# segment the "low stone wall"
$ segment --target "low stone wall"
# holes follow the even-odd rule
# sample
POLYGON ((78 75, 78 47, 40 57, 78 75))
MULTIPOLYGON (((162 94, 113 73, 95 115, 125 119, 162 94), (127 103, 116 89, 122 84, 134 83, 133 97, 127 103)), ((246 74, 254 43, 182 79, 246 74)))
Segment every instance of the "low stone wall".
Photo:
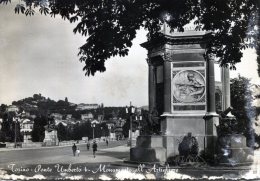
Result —
POLYGON ((29 143, 22 143, 22 147, 25 148, 33 148, 31 147, 35 148, 38 147, 42 147, 42 142, 33 142, 29 143))
POLYGON ((5 142, 6 146, 6 148, 14 148, 14 143, 12 142, 5 142))
MULTIPOLYGON (((42 147, 42 142, 36 142, 26 143, 21 142, 17 143, 17 145, 18 149, 19 147, 24 148, 29 148, 42 147)), ((16 143, 10 142, 5 142, 6 146, 6 148, 14 148, 15 144, 16 143)))
POLYGON ((59 142, 59 146, 63 146, 74 145, 72 144, 77 143, 77 141, 71 140, 69 141, 65 141, 59 142))

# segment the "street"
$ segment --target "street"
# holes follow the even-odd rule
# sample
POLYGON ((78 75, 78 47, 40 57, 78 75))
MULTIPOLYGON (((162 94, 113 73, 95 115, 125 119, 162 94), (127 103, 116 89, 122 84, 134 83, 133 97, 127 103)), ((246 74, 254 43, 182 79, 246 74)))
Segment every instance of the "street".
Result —
MULTIPOLYGON (((111 141, 108 146, 103 142, 98 143, 98 150, 94 159, 92 149, 91 147, 89 151, 87 151, 86 144, 82 145, 76 145, 80 148, 81 152, 79 156, 73 156, 72 150, 71 146, 65 147, 53 147, 49 148, 33 149, 11 150, 0 151, 0 179, 24 179, 24 177, 36 177, 52 179, 68 177, 68 178, 77 176, 78 175, 85 178, 88 177, 93 177, 97 179, 108 169, 113 169, 117 168, 122 169, 122 166, 114 166, 110 164, 112 163, 123 162, 123 159, 129 157, 129 147, 126 146, 126 141, 111 141)), ((110 170, 110 174, 115 174, 116 171, 112 173, 110 170)))
MULTIPOLYGON (((118 152, 115 149, 112 153, 109 148, 117 147, 121 145, 125 145, 125 141, 110 141, 107 147, 105 142, 98 143, 98 150, 95 158, 93 158, 93 153, 91 147, 88 152, 87 149, 86 144, 76 146, 81 150, 80 156, 73 156, 72 150, 72 146, 60 147, 54 147, 35 149, 13 150, 0 151, 0 168, 4 168, 6 169, 8 165, 13 164, 19 165, 42 164, 53 164, 58 163, 63 164, 86 163, 109 162, 121 160, 128 156, 127 152, 118 152)), ((124 149, 129 149, 128 147, 124 149)))

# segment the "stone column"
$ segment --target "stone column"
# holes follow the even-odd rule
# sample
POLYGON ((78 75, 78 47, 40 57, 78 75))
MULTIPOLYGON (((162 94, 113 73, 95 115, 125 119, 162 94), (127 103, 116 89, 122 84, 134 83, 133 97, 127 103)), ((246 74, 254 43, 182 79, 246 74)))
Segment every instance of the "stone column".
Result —
POLYGON ((172 108, 170 107, 172 106, 171 101, 171 62, 167 61, 164 61, 164 114, 171 113, 172 108))
POLYGON ((215 97, 215 81, 214 64, 214 60, 211 60, 211 59, 207 61, 206 81, 207 83, 207 113, 210 114, 216 114, 215 97))
POLYGON ((149 86, 148 84, 149 88, 149 111, 152 111, 155 106, 156 106, 155 103, 156 105, 156 100, 155 85, 156 84, 155 81, 155 77, 154 66, 151 64, 149 64, 149 86))
POLYGON ((224 110, 231 106, 230 93, 230 80, 229 67, 222 67, 221 70, 221 74, 222 90, 222 110, 224 110))
POLYGON ((219 117, 216 113, 215 98, 215 81, 214 64, 214 60, 212 59, 208 59, 206 65, 207 67, 206 72, 207 92, 207 112, 204 118, 205 120, 205 151, 208 156, 209 157, 213 159, 214 159, 215 155, 217 136, 216 126, 220 125, 219 124, 219 117))

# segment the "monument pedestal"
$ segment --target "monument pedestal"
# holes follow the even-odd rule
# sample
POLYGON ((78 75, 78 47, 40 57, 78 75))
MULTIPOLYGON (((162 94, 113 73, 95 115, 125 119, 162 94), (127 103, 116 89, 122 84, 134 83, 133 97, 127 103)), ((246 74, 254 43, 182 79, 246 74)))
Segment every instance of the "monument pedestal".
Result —
POLYGON ((204 116, 205 122, 205 153, 209 159, 213 160, 211 161, 215 160, 216 156, 217 137, 217 127, 219 124, 219 115, 213 112, 212 113, 208 113, 204 116))
POLYGON ((217 157, 219 165, 232 166, 245 165, 249 165, 253 163, 254 152, 253 148, 247 147, 246 141, 246 137, 240 134, 230 134, 228 135, 220 136, 218 140, 218 150, 217 148, 218 153, 217 157))
POLYGON ((137 139, 136 143, 136 147, 130 149, 130 160, 131 162, 144 163, 165 163, 166 159, 166 150, 163 146, 163 137, 161 136, 139 136, 137 139))
POLYGON ((196 113, 190 114, 187 113, 185 116, 176 114, 163 114, 163 118, 161 122, 162 133, 164 141, 164 147, 165 147, 167 151, 166 155, 168 159, 180 154, 179 153, 178 148, 181 141, 183 140, 184 136, 187 136, 189 132, 190 133, 196 138, 199 144, 199 148, 200 148, 199 152, 203 150, 205 146, 204 145, 205 126, 205 122, 203 118, 203 114, 196 113))
POLYGON ((54 129, 48 130, 49 129, 45 130, 45 137, 43 141, 43 145, 46 146, 56 146, 60 143, 59 142, 57 134, 57 130, 54 129))

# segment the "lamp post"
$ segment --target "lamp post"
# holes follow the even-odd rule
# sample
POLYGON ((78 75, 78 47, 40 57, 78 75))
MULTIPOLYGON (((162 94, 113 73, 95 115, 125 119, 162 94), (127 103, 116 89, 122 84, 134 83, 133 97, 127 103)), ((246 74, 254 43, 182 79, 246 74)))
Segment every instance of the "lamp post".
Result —
POLYGON ((101 131, 101 137, 103 137, 103 127, 102 126, 100 127, 101 131))
POLYGON ((133 106, 132 105, 130 101, 130 107, 127 107, 126 105, 126 113, 129 114, 130 122, 130 149, 132 146, 132 129, 133 131, 132 124, 132 117, 135 112, 135 107, 133 106))
POLYGON ((142 116, 140 115, 141 116, 136 116, 136 120, 138 121, 138 128, 140 131, 141 127, 140 123, 142 120, 142 116))
POLYGON ((92 123, 91 126, 93 129, 93 141, 95 137, 94 133, 94 129, 96 125, 95 123, 92 123))
POLYGON ((16 114, 14 118, 13 119, 15 126, 15 136, 14 143, 15 141, 14 145, 14 148, 18 147, 17 146, 17 122, 18 124, 20 113, 19 115, 16 111, 16 114))
POLYGON ((111 138, 111 134, 110 136, 111 132, 111 125, 108 125, 109 135, 108 136, 110 141, 111 138))

